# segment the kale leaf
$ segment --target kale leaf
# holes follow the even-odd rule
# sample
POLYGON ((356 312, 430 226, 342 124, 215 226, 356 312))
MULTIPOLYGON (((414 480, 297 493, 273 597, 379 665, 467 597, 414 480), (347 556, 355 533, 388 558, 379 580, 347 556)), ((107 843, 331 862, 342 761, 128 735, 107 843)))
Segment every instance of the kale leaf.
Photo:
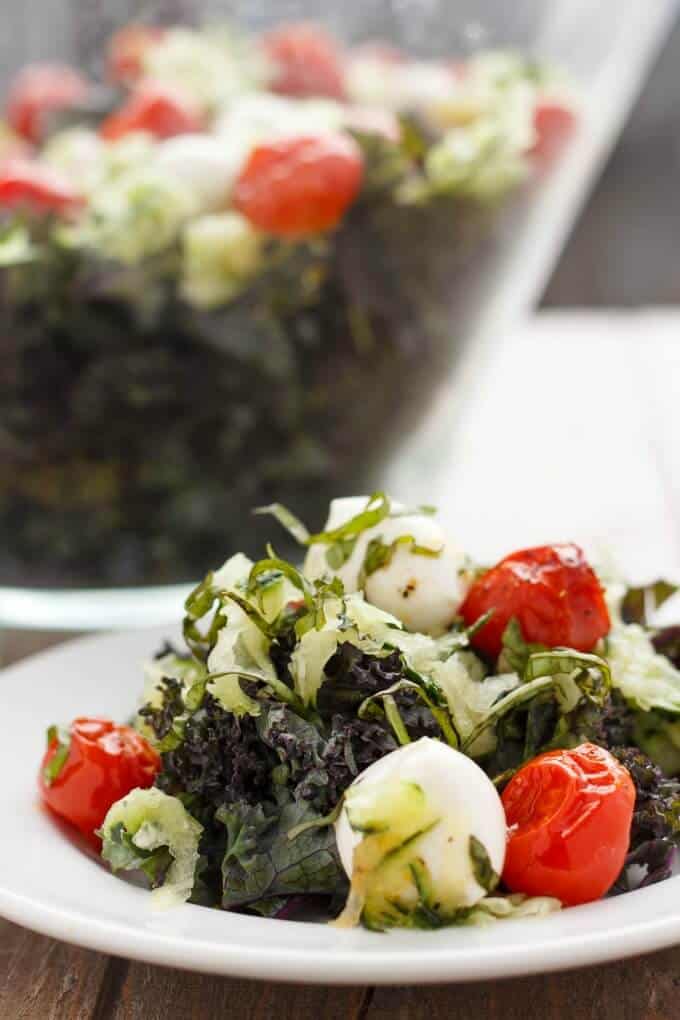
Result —
POLYGON ((239 801, 256 802, 268 792, 270 771, 276 761, 259 738, 254 718, 248 716, 238 717, 227 711, 207 692, 201 706, 188 720, 184 728, 184 738, 180 745, 162 755, 162 769, 155 784, 167 793, 173 795, 184 794, 191 798, 191 809, 201 823, 206 824, 197 809, 199 803, 206 811, 215 810, 226 801, 239 801))
POLYGON ((671 876, 680 840, 680 781, 666 778, 658 767, 645 755, 635 748, 615 748, 611 751, 629 772, 636 789, 636 795, 629 850, 622 873, 617 881, 615 891, 621 892, 658 882, 671 876))
MULTIPOLYGON (((345 716, 357 710, 362 702, 367 698, 379 693, 408 678, 403 666, 401 655, 397 651, 382 657, 364 652, 345 641, 327 663, 324 669, 326 680, 318 694, 318 708, 323 718, 332 718, 337 712, 345 716)), ((395 699, 401 718, 413 739, 425 736, 440 737, 440 729, 436 719, 413 691, 404 690, 395 693, 395 699)))
POLYGON ((381 723, 336 715, 332 717, 329 734, 322 736, 313 725, 297 716, 286 706, 272 703, 264 707, 257 721, 258 733, 263 743, 274 751, 285 771, 282 775, 294 799, 306 802, 322 815, 331 811, 354 778, 369 765, 398 747, 389 727, 381 723))
MULTIPOLYGON (((204 827, 200 845, 200 869, 193 895, 193 901, 272 914, 286 908, 288 897, 312 894, 334 895, 345 884, 332 829, 323 821, 359 772, 397 746, 388 724, 334 714, 322 732, 281 702, 261 700, 261 715, 237 717, 227 711, 208 693, 199 708, 186 720, 180 745, 164 752, 156 785, 167 793, 179 796, 189 811, 204 827), (312 825, 291 841, 287 836, 291 828, 311 821, 312 825)), ((161 729, 173 722, 174 684, 165 682, 162 705, 146 718, 161 729)), ((285 656, 281 648, 281 669, 285 668, 285 656)))
POLYGON ((247 908, 269 913, 264 904, 274 898, 276 911, 281 908, 281 898, 302 893, 332 895, 343 882, 343 872, 336 847, 333 829, 328 826, 309 828, 290 839, 289 833, 301 824, 316 821, 317 817, 304 800, 290 801, 277 813, 269 813, 262 804, 254 805, 242 801, 220 808, 215 818, 226 828, 227 840, 222 869, 223 885, 222 904, 226 909, 247 908))

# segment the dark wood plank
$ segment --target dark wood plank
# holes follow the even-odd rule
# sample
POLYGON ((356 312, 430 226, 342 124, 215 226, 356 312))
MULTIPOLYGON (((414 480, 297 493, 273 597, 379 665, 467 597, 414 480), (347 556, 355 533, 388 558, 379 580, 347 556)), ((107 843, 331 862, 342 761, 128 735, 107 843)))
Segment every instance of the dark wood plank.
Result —
POLYGON ((676 1020, 680 1015, 680 947, 623 962, 584 970, 502 981, 470 984, 462 986, 414 988, 376 988, 364 1020, 453 1020, 497 1020, 591 1020, 676 1020))
POLYGON ((5 666, 18 661, 27 656, 46 649, 62 642, 73 635, 62 631, 38 631, 6 629, 0 629, 0 665, 5 666))
POLYGON ((132 963, 120 992, 120 998, 110 1014, 110 1020, 206 1020, 210 1018, 227 1017, 231 1020, 301 1020, 316 1018, 327 1020, 358 1020, 364 1016, 365 1007, 369 1000, 369 991, 358 987, 336 988, 270 984, 210 977, 132 963))
POLYGON ((109 965, 107 957, 91 951, 82 950, 30 932, 0 919, 0 1016, 5 1020, 84 1020, 99 1017, 98 1003, 109 965))

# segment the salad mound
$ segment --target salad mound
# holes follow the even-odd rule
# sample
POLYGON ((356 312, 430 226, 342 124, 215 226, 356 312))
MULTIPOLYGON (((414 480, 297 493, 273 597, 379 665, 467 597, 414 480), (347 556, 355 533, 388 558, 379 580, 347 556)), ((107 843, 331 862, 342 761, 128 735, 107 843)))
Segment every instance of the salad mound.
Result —
POLYGON ((190 902, 286 919, 323 911, 343 926, 432 928, 541 914, 669 878, 680 839, 680 760, 676 733, 680 678, 676 628, 653 628, 653 612, 676 588, 665 581, 640 589, 601 581, 576 545, 562 544, 517 551, 490 569, 474 563, 451 541, 428 506, 409 509, 378 493, 369 498, 334 500, 325 530, 313 534, 281 504, 266 507, 308 551, 301 570, 269 547, 258 562, 237 553, 200 583, 186 601, 181 647, 165 646, 145 667, 144 689, 132 728, 98 720, 76 720, 68 730, 51 727, 39 780, 47 805, 97 839, 112 870, 142 878, 162 904, 190 902))
POLYGON ((26 67, 9 91, 0 137, 0 437, 6 469, 0 478, 0 532, 13 537, 0 552, 1 584, 115 584, 183 580, 207 569, 222 552, 224 531, 251 553, 261 547, 265 530, 247 521, 249 506, 279 496, 316 515, 333 492, 362 487, 354 451, 361 446, 367 478, 420 413, 468 330, 472 288, 511 200, 543 172, 574 119, 573 102, 558 73, 516 53, 483 52, 462 61, 428 60, 381 45, 343 47, 316 26, 292 24, 255 38, 222 27, 130 26, 112 38, 103 82, 54 64, 26 67))

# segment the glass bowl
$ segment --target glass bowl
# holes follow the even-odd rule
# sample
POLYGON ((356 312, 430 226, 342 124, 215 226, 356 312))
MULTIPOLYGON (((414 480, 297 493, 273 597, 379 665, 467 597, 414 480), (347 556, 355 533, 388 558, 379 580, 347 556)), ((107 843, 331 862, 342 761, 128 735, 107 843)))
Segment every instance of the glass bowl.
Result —
MULTIPOLYGON (((251 507, 279 499, 316 527, 333 495, 388 487, 404 499, 434 501, 457 411, 474 384, 479 363, 510 319, 527 310, 540 291, 575 215, 624 118, 675 8, 670 0, 643 9, 635 2, 559 3, 445 3, 432 0, 348 3, 335 11, 310 3, 156 4, 155 20, 228 20, 253 33, 286 21, 314 20, 351 48, 378 39, 414 59, 436 61, 456 75, 482 52, 502 48, 522 53, 522 74, 530 78, 537 60, 563 69, 579 102, 575 127, 559 152, 532 159, 510 187, 428 192, 426 201, 417 196, 431 147, 441 140, 420 108, 399 111, 411 162, 395 202, 395 146, 380 133, 352 123, 366 166, 364 188, 335 231, 289 243, 268 243, 266 268, 232 297, 219 303, 189 300, 178 267, 182 251, 171 244, 145 260, 84 257, 66 244, 36 265, 29 260, 0 270, 0 623, 31 626, 79 627, 154 623, 176 616, 178 592, 236 548, 255 554, 271 534, 270 522, 250 516, 251 507)), ((106 37, 135 12, 117 18, 97 3, 52 37, 48 24, 13 60, 69 59, 97 75, 106 37)), ((14 18, 36 19, 37 7, 29 2, 14 18)))

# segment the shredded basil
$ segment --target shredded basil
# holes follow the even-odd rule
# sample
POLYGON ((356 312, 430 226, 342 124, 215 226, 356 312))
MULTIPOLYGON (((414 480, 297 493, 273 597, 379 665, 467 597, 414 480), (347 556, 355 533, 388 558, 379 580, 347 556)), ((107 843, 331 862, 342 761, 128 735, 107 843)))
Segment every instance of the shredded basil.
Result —
POLYGON ((410 679, 404 679, 383 690, 364 699, 358 708, 357 715, 360 720, 369 717, 376 701, 382 700, 386 717, 390 723, 400 744, 409 742, 410 738, 398 712, 393 696, 400 691, 412 691, 417 694, 430 710, 448 744, 457 750, 460 742, 447 709, 440 703, 441 699, 432 682, 428 684, 410 679))
POLYGON ((309 544, 310 533, 305 525, 286 507, 280 503, 274 503, 268 505, 255 508, 252 512, 256 515, 271 515, 286 529, 299 544, 304 545, 309 544))
POLYGON ((368 544, 359 576, 359 588, 363 587, 368 576, 390 564, 399 546, 409 546, 411 554, 435 558, 440 557, 443 551, 443 546, 438 549, 434 549, 418 544, 412 535, 406 534, 397 538, 388 544, 384 543, 381 536, 371 539, 368 544))
POLYGON ((45 784, 49 786, 56 780, 62 771, 69 755, 71 739, 69 733, 62 728, 52 724, 47 730, 47 747, 51 748, 56 740, 56 747, 54 752, 43 768, 42 773, 45 784))
POLYGON ((485 847, 474 835, 470 835, 469 840, 469 853, 472 866, 473 872, 478 883, 484 890, 488 894, 494 890, 499 883, 500 877, 493 867, 485 847))

